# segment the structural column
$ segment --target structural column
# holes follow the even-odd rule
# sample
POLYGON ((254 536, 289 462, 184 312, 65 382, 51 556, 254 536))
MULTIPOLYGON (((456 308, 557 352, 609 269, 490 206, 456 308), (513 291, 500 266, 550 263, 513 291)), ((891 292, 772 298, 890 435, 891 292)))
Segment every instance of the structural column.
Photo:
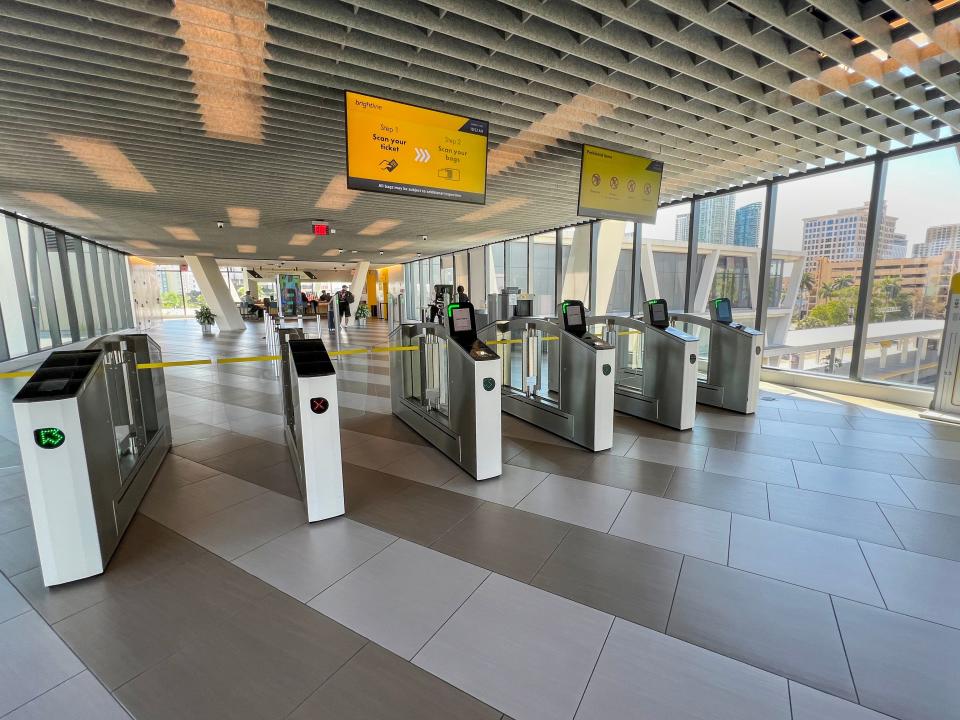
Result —
POLYGON ((220 330, 234 331, 245 330, 245 325, 231 295, 230 290, 223 278, 215 258, 209 257, 187 256, 185 259, 200 289, 206 303, 216 316, 216 322, 220 330))

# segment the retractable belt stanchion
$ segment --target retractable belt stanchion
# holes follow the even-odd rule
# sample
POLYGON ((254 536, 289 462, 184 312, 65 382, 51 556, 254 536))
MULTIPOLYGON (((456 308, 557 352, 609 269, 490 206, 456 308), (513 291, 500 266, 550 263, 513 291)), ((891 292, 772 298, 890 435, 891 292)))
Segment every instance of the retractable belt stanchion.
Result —
POLYGON ((285 435, 292 462, 306 507, 309 523, 345 514, 339 426, 338 395, 335 368, 321 339, 291 339, 286 343, 287 369, 283 376, 283 394, 285 409, 285 435))
POLYGON ((945 325, 940 347, 940 352, 934 397, 929 410, 921 413, 923 417, 951 422, 960 423, 960 272, 952 277, 947 306, 945 325))

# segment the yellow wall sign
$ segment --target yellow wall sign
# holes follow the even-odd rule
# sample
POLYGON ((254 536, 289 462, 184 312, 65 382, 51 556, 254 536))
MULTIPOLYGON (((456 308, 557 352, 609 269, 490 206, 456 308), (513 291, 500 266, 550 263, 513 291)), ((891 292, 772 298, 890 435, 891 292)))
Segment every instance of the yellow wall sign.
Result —
POLYGON ((617 219, 651 223, 656 221, 663 167, 663 162, 644 157, 584 144, 582 154, 578 208, 578 215, 589 217, 617 219))
POLYGON ((484 204, 485 199, 486 166, 488 122, 346 91, 347 187, 353 189, 484 204))

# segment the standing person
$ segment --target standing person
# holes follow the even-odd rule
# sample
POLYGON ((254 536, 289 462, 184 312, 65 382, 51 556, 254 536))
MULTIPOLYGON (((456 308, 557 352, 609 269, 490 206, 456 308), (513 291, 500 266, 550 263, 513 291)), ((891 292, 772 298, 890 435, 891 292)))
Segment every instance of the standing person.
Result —
POLYGON ((470 303, 469 297, 465 291, 464 287, 462 285, 458 285, 456 289, 458 303, 470 303))
POLYGON ((350 307, 354 300, 354 295, 349 290, 347 285, 343 285, 340 291, 337 292, 336 297, 339 315, 342 320, 345 327, 349 324, 349 319, 351 312, 350 307))

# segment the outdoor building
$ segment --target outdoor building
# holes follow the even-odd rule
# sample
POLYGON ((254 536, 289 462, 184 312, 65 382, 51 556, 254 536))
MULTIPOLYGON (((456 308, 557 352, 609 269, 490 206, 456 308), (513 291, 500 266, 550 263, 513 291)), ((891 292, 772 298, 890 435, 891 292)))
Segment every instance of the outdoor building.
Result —
MULTIPOLYGON (((802 248, 807 257, 806 270, 811 273, 815 270, 818 257, 825 257, 831 260, 849 260, 862 257, 865 244, 869 211, 869 203, 865 203, 860 207, 842 209, 833 213, 803 219, 803 243, 802 248)), ((879 237, 879 258, 901 258, 906 255, 907 241, 906 236, 896 232, 897 218, 888 216, 884 211, 879 237)))
POLYGON ((926 257, 939 255, 947 251, 960 249, 960 223, 933 226, 927 229, 925 242, 916 244, 912 252, 913 257, 926 257))
POLYGON ((735 217, 733 244, 739 246, 758 247, 761 227, 762 202, 752 202, 736 210, 735 217))

